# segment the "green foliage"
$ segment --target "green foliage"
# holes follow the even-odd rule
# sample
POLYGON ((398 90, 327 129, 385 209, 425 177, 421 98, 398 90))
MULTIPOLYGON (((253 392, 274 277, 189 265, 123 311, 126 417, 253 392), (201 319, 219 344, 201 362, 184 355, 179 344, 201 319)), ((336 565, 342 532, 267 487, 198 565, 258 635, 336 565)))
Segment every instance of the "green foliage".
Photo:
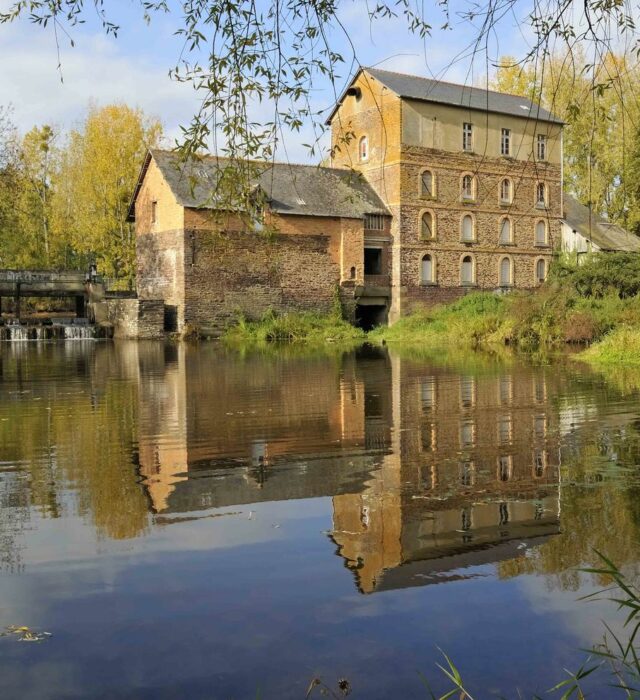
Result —
POLYGON ((364 341, 365 335, 362 331, 349 324, 336 314, 325 315, 316 313, 291 313, 279 315, 268 311, 259 321, 248 321, 241 315, 236 325, 229 328, 222 338, 228 343, 237 344, 268 343, 279 342, 315 344, 330 343, 350 345, 358 344, 364 341))
POLYGON ((640 326, 631 327, 626 325, 614 329, 598 343, 581 354, 581 359, 597 364, 610 365, 640 365, 640 326))
POLYGON ((413 343, 431 347, 448 344, 474 346, 485 341, 499 342, 503 341, 501 334, 506 318, 505 312, 506 304, 505 298, 491 293, 474 293, 466 296, 452 304, 438 307, 430 311, 418 311, 400 320, 391 327, 381 327, 371 332, 368 336, 373 340, 389 342, 413 343))
POLYGON ((84 269, 91 262, 97 262, 100 273, 123 280, 122 284, 127 287, 134 277, 135 242, 132 226, 126 220, 128 205, 146 148, 157 144, 161 134, 160 124, 145 117, 141 112, 122 105, 113 105, 98 109, 91 109, 84 123, 68 135, 60 134, 47 125, 33 128, 21 140, 11 122, 9 110, 0 108, 0 267, 8 267, 84 269))
POLYGON ((556 264, 553 269, 553 274, 557 280, 564 281, 581 296, 597 298, 601 298, 607 295, 616 295, 623 299, 640 294, 640 256, 635 253, 607 253, 589 255, 582 264, 575 266, 564 263, 556 264))

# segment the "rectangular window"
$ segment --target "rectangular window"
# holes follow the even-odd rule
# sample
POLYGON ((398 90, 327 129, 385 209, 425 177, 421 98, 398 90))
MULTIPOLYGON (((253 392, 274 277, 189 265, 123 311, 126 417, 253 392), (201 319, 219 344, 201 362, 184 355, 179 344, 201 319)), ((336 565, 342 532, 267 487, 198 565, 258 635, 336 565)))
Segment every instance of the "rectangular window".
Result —
POLYGON ((157 201, 152 201, 151 204, 151 223, 153 224, 157 223, 157 201))
POLYGON ((364 248, 364 275, 378 275, 382 274, 382 250, 378 248, 364 248))
POLYGON ((547 160, 547 139, 546 135, 538 134, 537 137, 537 159, 543 161, 547 160))
POLYGON ((384 231, 384 216, 379 214, 365 214, 364 219, 364 229, 369 230, 384 231))
POLYGON ((501 155, 506 156, 510 156, 510 148, 511 130, 506 128, 501 128, 501 155))
POLYGON ((473 151, 473 132, 471 123, 463 123, 463 151, 473 151))

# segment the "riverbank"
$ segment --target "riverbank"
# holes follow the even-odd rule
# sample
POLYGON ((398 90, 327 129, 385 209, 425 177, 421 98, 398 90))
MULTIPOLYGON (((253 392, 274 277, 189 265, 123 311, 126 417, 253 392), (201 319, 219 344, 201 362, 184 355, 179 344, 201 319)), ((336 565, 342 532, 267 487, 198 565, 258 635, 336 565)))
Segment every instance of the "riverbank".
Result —
POLYGON ((327 316, 312 314, 267 315, 259 321, 251 322, 242 319, 225 333, 225 340, 234 343, 282 341, 307 344, 326 343, 353 346, 365 341, 426 348, 476 348, 495 349, 507 346, 528 352, 565 346, 588 347, 579 356, 587 362, 606 364, 640 364, 640 258, 630 254, 591 255, 580 267, 557 261, 547 282, 535 292, 525 291, 499 295, 491 292, 474 292, 451 304, 414 312, 389 327, 380 327, 367 334, 344 321, 337 312, 327 316))

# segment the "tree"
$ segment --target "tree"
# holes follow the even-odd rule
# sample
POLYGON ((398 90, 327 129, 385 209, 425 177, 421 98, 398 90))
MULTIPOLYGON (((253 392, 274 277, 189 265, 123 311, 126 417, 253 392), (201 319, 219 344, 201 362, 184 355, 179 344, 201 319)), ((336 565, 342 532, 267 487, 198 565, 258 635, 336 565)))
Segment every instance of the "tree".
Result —
POLYGON ((564 186, 582 202, 613 221, 625 225, 640 215, 633 192, 640 189, 640 169, 634 167, 629 155, 636 147, 636 136, 640 123, 640 66, 631 56, 607 53, 597 65, 588 62, 583 51, 579 49, 571 53, 556 53, 543 61, 520 64, 509 56, 500 60, 490 85, 496 89, 521 95, 539 102, 566 122, 564 133, 564 186))
POLYGON ((130 199, 147 149, 158 144, 162 131, 160 123, 146 117, 141 111, 120 104, 91 109, 82 127, 71 132, 61 157, 59 170, 56 176, 56 194, 53 217, 58 238, 64 239, 86 264, 94 260, 102 274, 130 282, 135 279, 135 240, 132 226, 126 220, 130 199))
POLYGON ((48 124, 40 128, 35 127, 28 132, 22 141, 19 158, 21 182, 20 195, 16 204, 19 214, 20 228, 25 252, 29 252, 32 263, 40 263, 47 267, 52 264, 51 256, 50 225, 52 198, 52 173, 55 167, 56 150, 54 146, 56 135, 48 124))

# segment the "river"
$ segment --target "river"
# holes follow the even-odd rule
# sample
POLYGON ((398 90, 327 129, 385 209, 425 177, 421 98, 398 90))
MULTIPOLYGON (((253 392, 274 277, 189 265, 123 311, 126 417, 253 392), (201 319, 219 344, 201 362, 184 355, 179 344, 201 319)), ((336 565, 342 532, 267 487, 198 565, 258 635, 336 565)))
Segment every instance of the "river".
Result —
MULTIPOLYGON (((422 676, 440 693, 450 686, 436 666, 446 651, 477 698, 541 694, 564 677, 563 668, 577 669, 603 632, 602 618, 619 625, 610 603, 577 600, 605 583, 577 569, 597 562, 594 548, 610 556, 633 579, 640 573, 640 377, 619 372, 606 377, 564 357, 553 362, 463 353, 415 353, 369 347, 347 353, 331 350, 315 354, 294 348, 232 352, 215 344, 69 341, 0 343, 0 631, 0 674, 4 698, 206 698, 210 700, 303 698, 315 677, 340 696, 339 679, 347 679, 352 698, 429 698, 422 676), (31 643, 10 626, 27 626, 32 635, 51 634, 31 643)), ((610 697, 603 678, 589 678, 597 698, 610 697)))

